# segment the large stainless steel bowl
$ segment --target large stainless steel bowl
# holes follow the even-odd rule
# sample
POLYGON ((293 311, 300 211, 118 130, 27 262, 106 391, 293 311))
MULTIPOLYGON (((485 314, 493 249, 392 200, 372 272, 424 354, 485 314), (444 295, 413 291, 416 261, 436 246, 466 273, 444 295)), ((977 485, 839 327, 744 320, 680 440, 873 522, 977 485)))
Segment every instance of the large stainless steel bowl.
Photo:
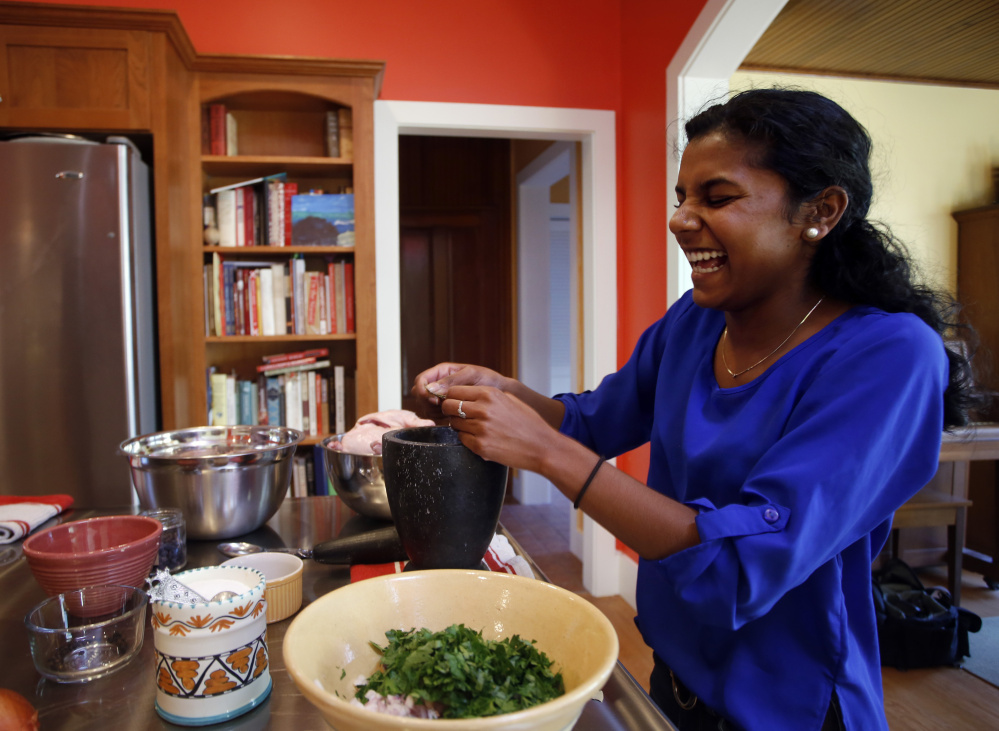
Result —
POLYGON ((322 440, 321 445, 326 471, 330 478, 337 495, 349 508, 362 515, 383 520, 392 520, 382 472, 382 459, 381 455, 365 454, 354 454, 338 451, 332 447, 341 441, 344 435, 338 434, 322 440))
POLYGON ((185 518, 188 538, 196 539, 220 539, 236 536, 255 530, 273 516, 280 506, 290 485, 295 448, 303 439, 302 432, 284 427, 246 426, 192 427, 191 428, 139 436, 121 443, 120 451, 129 461, 133 483, 143 509, 173 507, 181 509, 185 518))

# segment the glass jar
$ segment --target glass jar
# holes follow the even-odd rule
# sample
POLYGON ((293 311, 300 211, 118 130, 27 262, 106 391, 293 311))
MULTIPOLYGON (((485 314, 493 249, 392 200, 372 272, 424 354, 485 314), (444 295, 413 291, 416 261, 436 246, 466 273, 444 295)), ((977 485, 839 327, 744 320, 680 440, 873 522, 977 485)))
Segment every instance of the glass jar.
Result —
POLYGON ((172 572, 185 567, 187 560, 186 535, 186 523, 182 511, 177 508, 162 508, 144 511, 140 514, 159 520, 163 526, 157 564, 161 568, 166 569, 172 572))

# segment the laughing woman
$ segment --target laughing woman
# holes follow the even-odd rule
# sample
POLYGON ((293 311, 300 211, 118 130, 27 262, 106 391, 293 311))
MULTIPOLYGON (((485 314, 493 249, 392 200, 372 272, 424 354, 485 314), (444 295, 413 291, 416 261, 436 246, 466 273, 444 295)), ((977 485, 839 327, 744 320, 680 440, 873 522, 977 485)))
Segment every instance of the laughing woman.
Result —
POLYGON ((870 566, 886 540, 893 512, 934 476, 943 429, 963 423, 972 400, 967 361, 944 346, 943 335, 952 336, 952 300, 915 282, 904 251, 888 233, 867 221, 872 192, 869 137, 861 125, 831 100, 809 91, 747 90, 689 120, 670 228, 691 264, 693 287, 643 334, 627 364, 592 391, 549 399, 486 368, 443 363, 417 376, 413 391, 447 415, 467 446, 486 458, 537 472, 640 555, 637 591, 638 625, 654 654, 652 697, 681 729, 886 729, 870 566), (602 461, 651 442, 647 486, 602 461))

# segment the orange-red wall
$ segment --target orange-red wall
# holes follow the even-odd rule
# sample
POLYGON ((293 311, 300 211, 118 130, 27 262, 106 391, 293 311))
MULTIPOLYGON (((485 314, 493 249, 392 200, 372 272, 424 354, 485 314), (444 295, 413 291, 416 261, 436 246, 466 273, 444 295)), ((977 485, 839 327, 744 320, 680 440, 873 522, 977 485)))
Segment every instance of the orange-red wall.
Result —
MULTIPOLYGON (((176 10, 198 52, 332 57, 383 60, 386 64, 381 99, 496 104, 614 110, 617 122, 619 247, 618 262, 619 362, 626 360, 639 335, 666 308, 666 224, 670 197, 666 190, 667 121, 665 117, 665 74, 668 63, 707 0, 352 0, 57 0, 62 4, 95 5, 176 10)), ((623 456, 618 464, 643 481, 648 467, 646 451, 623 456)))

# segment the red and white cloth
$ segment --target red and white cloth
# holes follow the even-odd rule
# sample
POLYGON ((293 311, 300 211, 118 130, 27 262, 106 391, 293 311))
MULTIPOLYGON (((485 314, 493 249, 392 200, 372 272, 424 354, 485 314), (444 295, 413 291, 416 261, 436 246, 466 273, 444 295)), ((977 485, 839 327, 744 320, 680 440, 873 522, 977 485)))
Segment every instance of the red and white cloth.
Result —
MULTIPOLYGON (((508 539, 497 532, 491 541, 484 558, 485 562, 491 571, 499 571, 532 578, 536 578, 527 560, 516 552, 508 539)), ((407 562, 398 561, 393 563, 377 564, 363 564, 350 566, 351 583, 383 575, 402 572, 407 562)))
POLYGON ((0 544, 12 543, 24 537, 40 525, 73 505, 73 498, 68 495, 50 495, 48 496, 0 496, 0 544))

